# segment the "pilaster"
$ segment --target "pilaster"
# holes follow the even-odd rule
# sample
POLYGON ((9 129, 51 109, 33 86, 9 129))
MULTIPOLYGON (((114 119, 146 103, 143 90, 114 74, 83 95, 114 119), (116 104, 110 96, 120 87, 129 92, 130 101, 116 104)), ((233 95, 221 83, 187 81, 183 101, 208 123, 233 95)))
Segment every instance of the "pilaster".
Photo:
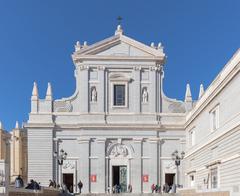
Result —
POLYGON ((135 66, 133 71, 134 79, 134 112, 136 113, 140 113, 141 109, 141 74, 140 76, 141 72, 141 67, 137 66, 135 66))
POLYGON ((103 113, 105 108, 105 102, 104 104, 105 96, 105 67, 103 66, 99 66, 98 68, 99 82, 98 97, 98 105, 99 109, 98 109, 100 113, 103 113))
POLYGON ((106 168, 105 163, 106 165, 105 156, 105 145, 106 139, 104 138, 99 138, 95 141, 97 142, 98 153, 98 161, 97 172, 98 170, 97 177, 97 183, 96 188, 97 186, 97 192, 100 193, 104 193, 106 192, 105 187, 106 187, 105 180, 106 168))
POLYGON ((159 184, 159 179, 158 172, 159 168, 158 167, 159 163, 158 158, 159 160, 158 153, 158 148, 159 138, 149 138, 148 142, 149 144, 149 155, 151 163, 151 169, 149 171, 149 182, 150 186, 152 184, 159 184))
POLYGON ((79 164, 79 168, 78 175, 79 173, 78 182, 81 180, 83 184, 82 194, 83 193, 89 193, 90 189, 90 175, 89 177, 90 172, 89 167, 90 169, 89 159, 89 155, 90 149, 89 142, 90 142, 89 138, 80 138, 78 139, 79 155, 79 161, 78 159, 79 164))
POLYGON ((150 86, 150 90, 149 101, 150 111, 151 113, 155 113, 156 111, 156 75, 157 67, 153 66, 152 68, 151 66, 149 72, 150 84, 151 82, 150 86))
POLYGON ((133 193, 141 193, 142 191, 142 138, 134 138, 133 141, 134 155, 134 156, 131 163, 131 177, 130 184, 132 185, 133 189, 133 193))
POLYGON ((85 65, 81 65, 78 67, 79 71, 79 78, 78 82, 79 90, 79 97, 80 113, 88 113, 89 111, 89 83, 88 85, 89 79, 89 67, 85 65))

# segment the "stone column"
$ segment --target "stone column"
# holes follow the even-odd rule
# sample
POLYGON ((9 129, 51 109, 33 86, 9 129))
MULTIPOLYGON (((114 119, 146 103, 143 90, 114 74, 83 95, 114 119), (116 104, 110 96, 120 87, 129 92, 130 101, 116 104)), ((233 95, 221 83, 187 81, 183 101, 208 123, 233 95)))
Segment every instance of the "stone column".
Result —
POLYGON ((131 168, 130 168, 132 172, 131 173, 131 180, 129 183, 132 185, 133 189, 133 193, 141 193, 142 191, 142 138, 135 138, 133 139, 133 143, 134 153, 135 151, 133 158, 131 162, 131 168))
POLYGON ((151 163, 151 165, 150 163, 151 169, 149 171, 149 182, 150 186, 152 184, 159 184, 158 167, 159 163, 158 165, 158 158, 159 160, 158 153, 158 144, 159 138, 149 138, 148 143, 149 141, 149 155, 151 163))
POLYGON ((106 162, 105 159, 105 145, 106 139, 104 138, 98 138, 97 141, 97 153, 98 157, 97 180, 97 187, 98 193, 104 193, 106 192, 105 187, 106 187, 105 174, 106 176, 105 167, 106 162))
POLYGON ((83 113, 88 113, 89 111, 89 67, 84 65, 80 65, 82 66, 79 66, 79 79, 78 83, 79 89, 79 100, 80 112, 83 113))
POLYGON ((141 108, 141 80, 140 82, 141 78, 141 67, 136 66, 135 68, 134 66, 134 72, 133 70, 134 74, 134 112, 138 114, 139 112, 140 114, 141 108))
POLYGON ((98 112, 103 113, 105 109, 105 102, 104 104, 105 96, 105 68, 104 66, 100 66, 98 67, 99 83, 98 94, 97 99, 98 97, 98 112))
POLYGON ((89 155, 90 149, 89 142, 89 138, 81 138, 79 139, 78 140, 79 158, 78 163, 79 161, 78 181, 78 183, 80 179, 81 180, 83 184, 82 194, 83 193, 89 193, 89 186, 90 188, 89 179, 90 181, 89 170, 90 166, 89 161, 89 155))

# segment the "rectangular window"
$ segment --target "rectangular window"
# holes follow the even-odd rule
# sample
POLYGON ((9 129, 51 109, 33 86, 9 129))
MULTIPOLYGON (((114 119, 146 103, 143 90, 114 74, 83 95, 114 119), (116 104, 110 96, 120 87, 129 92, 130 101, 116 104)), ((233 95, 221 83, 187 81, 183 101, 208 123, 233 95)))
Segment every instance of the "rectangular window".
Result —
POLYGON ((210 112, 210 121, 211 131, 214 131, 219 128, 219 105, 217 106, 212 110, 210 112))
POLYGON ((218 188, 218 171, 217 166, 216 168, 212 168, 210 171, 211 181, 211 188, 214 188, 212 189, 217 188, 218 188))
POLYGON ((125 106, 125 85, 120 84, 122 85, 117 84, 119 85, 114 85, 114 106, 125 106))
POLYGON ((194 146, 195 144, 195 129, 192 129, 189 133, 189 146, 194 146))

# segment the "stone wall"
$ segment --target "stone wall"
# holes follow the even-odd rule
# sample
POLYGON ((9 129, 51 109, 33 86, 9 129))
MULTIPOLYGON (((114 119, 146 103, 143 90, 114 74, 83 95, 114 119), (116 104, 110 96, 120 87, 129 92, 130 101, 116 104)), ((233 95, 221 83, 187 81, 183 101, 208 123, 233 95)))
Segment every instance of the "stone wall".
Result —
POLYGON ((9 191, 9 196, 56 196, 60 195, 60 192, 58 190, 49 188, 44 188, 41 190, 37 191, 24 189, 10 188, 9 191))

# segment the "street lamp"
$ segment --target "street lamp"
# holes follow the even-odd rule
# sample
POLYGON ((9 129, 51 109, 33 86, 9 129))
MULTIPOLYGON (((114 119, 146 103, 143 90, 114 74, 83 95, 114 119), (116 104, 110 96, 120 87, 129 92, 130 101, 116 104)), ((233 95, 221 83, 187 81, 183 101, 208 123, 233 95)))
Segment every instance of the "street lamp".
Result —
POLYGON ((179 177, 178 172, 181 161, 184 157, 185 156, 185 152, 183 150, 179 156, 179 154, 177 150, 173 152, 172 155, 172 160, 176 161, 175 162, 176 168, 176 183, 178 188, 179 184, 179 177))
POLYGON ((59 155, 56 151, 54 154, 55 158, 56 157, 58 165, 59 165, 60 169, 60 174, 59 178, 61 179, 59 179, 61 187, 63 182, 62 181, 62 169, 63 161, 66 160, 67 156, 67 153, 62 149, 61 148, 60 153, 59 155))

